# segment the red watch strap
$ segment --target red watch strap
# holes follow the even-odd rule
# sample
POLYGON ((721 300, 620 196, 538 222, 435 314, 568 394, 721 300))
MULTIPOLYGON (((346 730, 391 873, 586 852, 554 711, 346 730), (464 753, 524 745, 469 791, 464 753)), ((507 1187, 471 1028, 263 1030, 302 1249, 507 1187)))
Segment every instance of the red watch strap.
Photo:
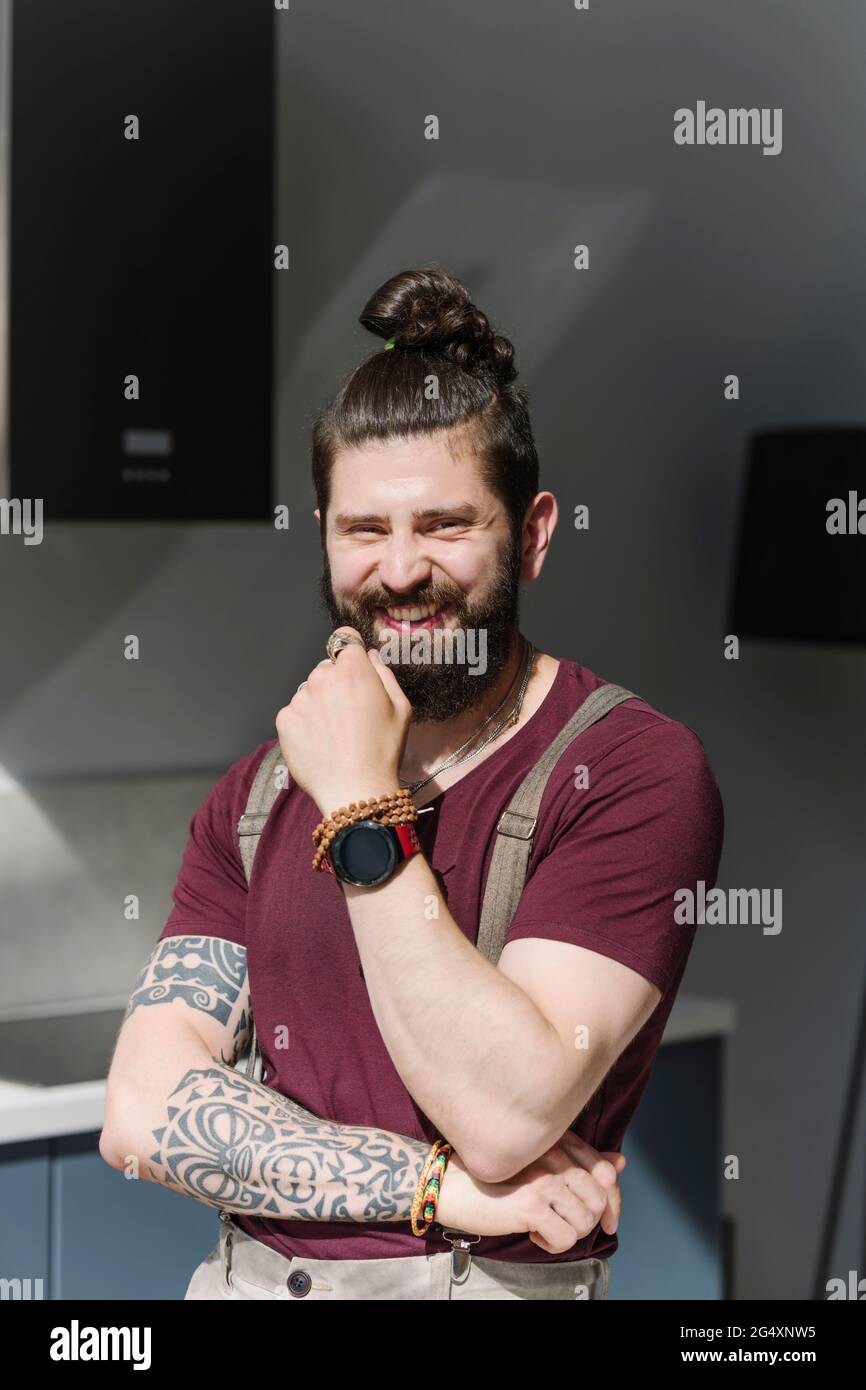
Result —
POLYGON ((416 830, 415 822, 409 821, 401 823, 394 827, 403 851, 403 856, 406 860, 422 849, 416 830))

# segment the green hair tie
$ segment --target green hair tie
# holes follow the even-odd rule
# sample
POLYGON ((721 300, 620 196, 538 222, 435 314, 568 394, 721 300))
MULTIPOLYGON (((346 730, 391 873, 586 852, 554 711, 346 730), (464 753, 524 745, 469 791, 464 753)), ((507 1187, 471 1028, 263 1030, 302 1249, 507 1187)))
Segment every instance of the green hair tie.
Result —
POLYGON ((395 347, 396 337, 391 337, 385 344, 384 350, 392 349, 395 347))

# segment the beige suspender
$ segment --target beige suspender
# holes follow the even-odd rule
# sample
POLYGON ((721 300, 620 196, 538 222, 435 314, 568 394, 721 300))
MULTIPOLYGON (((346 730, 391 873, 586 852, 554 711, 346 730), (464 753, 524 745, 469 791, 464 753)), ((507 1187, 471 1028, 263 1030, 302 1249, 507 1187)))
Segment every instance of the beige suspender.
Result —
POLYGON ((570 718, 517 789, 497 825, 497 838, 487 878, 476 945, 494 965, 499 959, 508 929, 516 910, 523 887, 541 800, 551 772, 568 745, 594 723, 623 701, 635 697, 633 693, 617 685, 607 684, 591 693, 570 718))

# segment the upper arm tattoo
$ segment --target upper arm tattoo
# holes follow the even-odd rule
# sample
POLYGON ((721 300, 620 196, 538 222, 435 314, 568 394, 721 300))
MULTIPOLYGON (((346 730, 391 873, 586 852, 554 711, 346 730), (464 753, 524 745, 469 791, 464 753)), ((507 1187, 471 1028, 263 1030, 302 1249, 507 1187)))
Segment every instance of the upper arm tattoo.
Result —
POLYGON ((247 979, 247 953, 245 948, 220 938, 204 936, 185 936, 161 940, 140 973, 130 998, 124 1017, 124 1021, 138 1008, 180 999, 193 1009, 211 1016, 227 1028, 236 1013, 232 1050, 233 1056, 222 1060, 233 1060, 246 1037, 250 1025, 247 979))

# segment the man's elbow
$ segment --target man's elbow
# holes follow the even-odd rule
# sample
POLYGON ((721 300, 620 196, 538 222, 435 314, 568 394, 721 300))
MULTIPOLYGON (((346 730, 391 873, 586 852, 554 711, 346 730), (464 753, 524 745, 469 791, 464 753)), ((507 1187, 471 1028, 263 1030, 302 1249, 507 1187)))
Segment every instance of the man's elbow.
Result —
POLYGON ((516 1164, 513 1159, 487 1153, 482 1155, 470 1154, 467 1159, 460 1150, 460 1155, 466 1169, 476 1181, 486 1184, 499 1184, 511 1179, 526 1165, 516 1164))
POLYGON ((477 1181, 493 1184, 509 1181, 548 1150, 554 1141, 546 1130, 542 1132, 528 1121, 511 1133, 500 1132, 497 1143, 492 1143, 489 1137, 485 1140, 478 1136, 463 1147, 455 1145, 465 1167, 477 1181))
POLYGON ((129 1136, 137 1126, 132 1125, 133 1115, 130 1101, 124 1092, 119 1091, 117 1084, 109 1081, 103 1123, 98 1146, 100 1155, 110 1167, 121 1170, 127 1167, 136 1154, 136 1148, 129 1136))
POLYGON ((571 1086, 567 1093, 547 1098, 543 1114, 511 1111, 499 1123, 487 1124, 484 1133, 479 1133, 476 1125, 463 1137, 463 1147, 456 1141, 455 1146, 465 1166, 478 1181, 497 1183, 509 1181, 551 1149, 562 1137, 589 1097, 583 1100, 571 1086))
POLYGON ((115 1132, 106 1125, 104 1125, 99 1138, 99 1153, 103 1160, 111 1167, 119 1170, 124 1168, 128 1158, 128 1150, 119 1140, 115 1132))

